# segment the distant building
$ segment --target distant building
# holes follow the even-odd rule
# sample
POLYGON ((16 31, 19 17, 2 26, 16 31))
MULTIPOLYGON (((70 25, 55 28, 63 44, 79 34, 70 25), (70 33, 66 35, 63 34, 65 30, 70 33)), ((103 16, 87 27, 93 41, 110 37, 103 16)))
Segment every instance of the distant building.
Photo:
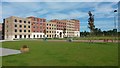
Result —
POLYGON ((55 38, 56 36, 56 23, 52 22, 47 22, 46 25, 47 26, 46 29, 47 38, 55 38))
POLYGON ((2 23, 0 23, 0 40, 2 40, 2 23))
POLYGON ((46 30, 46 19, 42 18, 32 17, 26 17, 31 20, 31 38, 44 38, 45 34, 44 35, 44 30, 46 30))
POLYGON ((42 18, 35 17, 31 16, 32 17, 23 18, 12 16, 4 19, 4 23, 1 25, 3 25, 2 29, 3 27, 2 34, 3 34, 3 38, 7 40, 20 39, 27 39, 32 38, 30 39, 37 38, 45 38, 43 37, 52 38, 57 38, 72 37, 80 37, 80 21, 75 19, 67 20, 56 20, 58 19, 51 20, 47 22, 46 19, 42 18))
POLYGON ((4 29, 4 39, 9 40, 18 39, 27 38, 31 38, 31 21, 30 20, 26 18, 23 18, 12 16, 10 17, 9 17, 5 19, 4 20, 4 26, 5 24, 4 29))

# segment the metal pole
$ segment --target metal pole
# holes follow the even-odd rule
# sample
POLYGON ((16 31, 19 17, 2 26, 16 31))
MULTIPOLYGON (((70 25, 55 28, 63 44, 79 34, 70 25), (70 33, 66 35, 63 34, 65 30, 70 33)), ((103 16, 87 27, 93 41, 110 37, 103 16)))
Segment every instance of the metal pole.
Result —
POLYGON ((116 29, 117 31, 116 26, 116 17, 115 12, 117 12, 117 10, 114 10, 114 24, 115 36, 115 41, 113 42, 116 42, 116 29))

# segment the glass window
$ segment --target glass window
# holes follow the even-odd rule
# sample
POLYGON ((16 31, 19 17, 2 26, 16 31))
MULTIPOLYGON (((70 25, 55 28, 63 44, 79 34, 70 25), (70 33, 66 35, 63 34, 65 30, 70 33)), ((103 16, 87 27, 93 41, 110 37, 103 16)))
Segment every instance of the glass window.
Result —
POLYGON ((24 35, 24 38, 26 38, 26 35, 24 35))
POLYGON ((17 32, 17 29, 15 29, 15 32, 17 32))
POLYGON ((42 35, 39 36, 42 37, 42 35))
POLYGON ((23 31, 26 32, 26 30, 23 31))
POLYGON ((30 28, 30 26, 27 27, 30 28))
POLYGON ((17 27, 17 25, 14 26, 17 27))
POLYGON ((19 32, 22 32, 22 30, 19 30, 19 32))
POLYGON ((27 31, 30 32, 30 30, 27 31))
POLYGON ((22 35, 19 35, 20 38, 22 38, 22 35))
POLYGON ((23 22, 26 23, 26 21, 23 22))
POLYGON ((19 20, 20 23, 22 23, 22 20, 19 20))
POLYGON ((17 35, 15 35, 15 38, 17 38, 17 35))
POLYGON ((24 25, 24 28, 26 28, 26 25, 24 25))
POLYGON ((34 37, 35 39, 35 34, 34 37))
POLYGON ((28 38, 30 38, 30 35, 28 35, 28 38))
POLYGON ((28 21, 28 24, 30 24, 30 21, 28 21))
POLYGON ((20 29, 22 26, 23 25, 19 25, 20 29))
POLYGON ((39 37, 39 35, 36 36, 39 37))
POLYGON ((15 19, 15 22, 17 22, 17 19, 15 19))

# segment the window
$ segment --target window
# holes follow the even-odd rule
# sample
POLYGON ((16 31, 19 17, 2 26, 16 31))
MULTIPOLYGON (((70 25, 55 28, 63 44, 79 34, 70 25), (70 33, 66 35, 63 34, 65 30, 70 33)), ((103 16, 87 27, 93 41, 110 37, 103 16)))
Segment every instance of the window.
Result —
POLYGON ((19 20, 20 23, 22 23, 22 20, 19 20))
POLYGON ((47 28, 48 30, 48 27, 47 28))
POLYGON ((19 30, 19 32, 22 32, 22 30, 19 30))
POLYGON ((51 31, 50 32, 51 34, 51 31))
POLYGON ((17 25, 14 26, 17 27, 17 25))
POLYGON ((23 22, 26 23, 26 21, 23 22))
POLYGON ((28 21, 28 24, 30 24, 30 21, 28 21))
POLYGON ((17 19, 15 19, 15 22, 17 22, 17 19))
POLYGON ((47 32, 48 34, 48 31, 47 32))
POLYGON ((20 29, 22 26, 23 25, 19 25, 20 29))
POLYGON ((30 28, 30 26, 27 27, 30 28))
POLYGON ((35 34, 34 37, 35 39, 35 34))
POLYGON ((48 38, 48 35, 47 36, 48 38))
POLYGON ((17 32, 17 29, 15 29, 15 32, 17 32))
POLYGON ((26 32, 26 30, 23 31, 26 32))
POLYGON ((15 35, 15 38, 17 38, 17 35, 15 35))
POLYGON ((42 21, 45 22, 45 19, 42 21))
POLYGON ((30 38, 30 35, 28 35, 28 38, 30 38))
POLYGON ((39 35, 36 36, 39 37, 39 35))
POLYGON ((26 38, 26 35, 24 35, 24 38, 26 38))
POLYGON ((42 35, 39 36, 42 37, 42 35))
POLYGON ((24 28, 26 28, 26 25, 24 25, 24 28))
POLYGON ((27 31, 30 32, 30 30, 27 31))
POLYGON ((51 38, 51 35, 50 36, 51 38))
POLYGON ((20 38, 22 38, 22 35, 19 35, 20 38))

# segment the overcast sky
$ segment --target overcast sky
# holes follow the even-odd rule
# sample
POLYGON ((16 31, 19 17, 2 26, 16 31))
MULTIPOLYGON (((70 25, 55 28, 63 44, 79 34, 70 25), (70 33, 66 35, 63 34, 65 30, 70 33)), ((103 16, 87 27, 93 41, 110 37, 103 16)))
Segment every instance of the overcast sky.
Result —
MULTIPOLYGON (((93 12, 95 19, 95 23, 94 21, 96 28, 99 28, 103 30, 109 30, 114 28, 114 10, 118 9, 118 2, 63 2, 65 1, 57 2, 44 2, 41 0, 43 2, 32 2, 33 0, 29 0, 30 1, 25 0, 20 2, 16 2, 16 0, 11 0, 11 2, 10 2, 7 0, 3 0, 3 1, 0 5, 2 8, 2 9, 0 8, 1 11, 0 12, 1 16, 2 14, 2 18, 0 18, 0 22, 3 22, 3 19, 9 17, 9 16, 13 16, 24 17, 24 18, 29 16, 33 16, 42 18, 46 18, 47 20, 56 19, 76 19, 80 20, 80 31, 89 31, 88 26, 88 11, 92 11, 92 14, 93 12), (24 2, 25 1, 27 2, 24 2)), ((49 0, 49 1, 53 1, 51 0, 49 0)), ((36 1, 38 0, 34 0, 35 1, 36 1)), ((74 0, 69 0, 72 1, 74 0)), ((117 12, 116 15, 117 17, 117 12)), ((44 0, 46 1, 48 1, 46 0, 44 0)), ((75 0, 77 1, 79 0, 75 0)))

